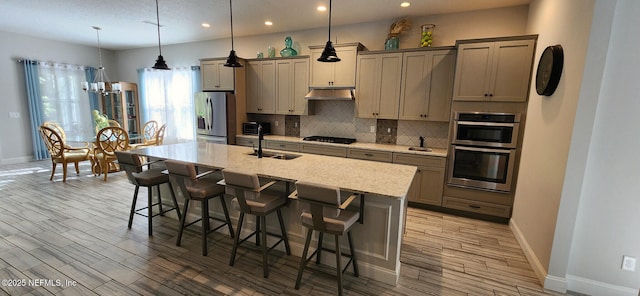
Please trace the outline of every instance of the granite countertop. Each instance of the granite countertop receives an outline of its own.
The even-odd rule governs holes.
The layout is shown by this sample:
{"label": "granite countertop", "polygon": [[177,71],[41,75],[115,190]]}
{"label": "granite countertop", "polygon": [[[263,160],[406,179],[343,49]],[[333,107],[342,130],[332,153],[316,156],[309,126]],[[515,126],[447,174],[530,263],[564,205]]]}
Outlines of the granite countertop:
{"label": "granite countertop", "polygon": [[[356,142],[348,145],[342,144],[327,143],[323,142],[303,141],[302,138],[277,135],[265,135],[264,140],[290,142],[299,143],[316,144],[351,148],[368,149],[373,150],[404,153],[409,154],[424,155],[428,156],[445,157],[447,156],[447,149],[441,148],[432,148],[431,152],[409,150],[409,146],[389,144],[366,143],[362,142]],[[243,137],[257,139],[257,136],[251,135],[237,135],[237,137]]]}
{"label": "granite countertop", "polygon": [[303,180],[338,187],[346,191],[361,193],[372,194],[385,197],[402,199],[406,197],[417,169],[413,166],[354,159],[334,157],[296,152],[285,153],[300,155],[300,157],[289,160],[285,160],[270,158],[259,158],[247,154],[254,152],[251,147],[200,142],[190,142],[141,148],[131,151],[141,155],[165,159],[171,159],[195,163],[203,166],[215,168],[230,168],[254,172],[260,176],[289,181]]}

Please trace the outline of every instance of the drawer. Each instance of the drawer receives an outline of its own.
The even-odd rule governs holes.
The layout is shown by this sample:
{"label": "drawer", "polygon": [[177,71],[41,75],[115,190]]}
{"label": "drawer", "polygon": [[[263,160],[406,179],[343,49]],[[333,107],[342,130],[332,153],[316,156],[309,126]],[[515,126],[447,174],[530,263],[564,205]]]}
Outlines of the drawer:
{"label": "drawer", "polygon": [[250,146],[248,147],[256,146],[256,147],[258,146],[258,142],[257,138],[253,139],[254,138],[236,137],[236,145],[243,146]]}
{"label": "drawer", "polygon": [[446,163],[446,158],[443,157],[429,156],[411,154],[397,153],[393,153],[393,163],[404,164],[418,166],[424,166],[433,167],[444,168]]}
{"label": "drawer", "polygon": [[340,147],[325,145],[320,145],[308,144],[304,143],[300,145],[300,152],[315,154],[342,157],[346,157],[347,153],[347,147]]}
{"label": "drawer", "polygon": [[386,151],[380,151],[363,149],[353,148],[349,148],[347,151],[347,157],[350,158],[361,159],[382,162],[392,162],[393,158],[393,153]]}
{"label": "drawer", "polygon": [[265,147],[271,149],[281,150],[299,152],[300,148],[298,143],[287,142],[279,141],[265,141]]}
{"label": "drawer", "polygon": [[443,198],[442,207],[448,208],[488,215],[501,217],[508,218],[510,217],[511,207],[503,205],[481,202],[444,196]]}

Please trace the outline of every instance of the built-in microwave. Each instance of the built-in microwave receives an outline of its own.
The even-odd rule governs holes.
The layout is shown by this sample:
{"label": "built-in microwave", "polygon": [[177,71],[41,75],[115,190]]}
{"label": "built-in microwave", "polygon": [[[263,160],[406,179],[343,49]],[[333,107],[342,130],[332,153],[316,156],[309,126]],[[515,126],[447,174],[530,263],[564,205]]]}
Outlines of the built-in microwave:
{"label": "built-in microwave", "polygon": [[271,132],[271,124],[268,122],[247,122],[243,123],[243,134],[248,135],[257,135],[258,133],[258,125],[262,125],[263,130],[263,134],[270,134]]}
{"label": "built-in microwave", "polygon": [[454,115],[453,144],[475,146],[489,147],[516,148],[517,144],[520,122],[520,113],[493,113],[471,112],[456,112]]}

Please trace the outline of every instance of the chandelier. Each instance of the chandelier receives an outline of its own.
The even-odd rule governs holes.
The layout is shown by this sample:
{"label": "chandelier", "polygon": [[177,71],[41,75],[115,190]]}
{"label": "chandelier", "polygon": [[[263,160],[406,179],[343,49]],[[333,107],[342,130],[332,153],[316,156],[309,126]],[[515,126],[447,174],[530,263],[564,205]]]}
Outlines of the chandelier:
{"label": "chandelier", "polygon": [[91,27],[96,30],[98,44],[99,62],[99,66],[97,70],[96,75],[92,83],[87,82],[83,82],[83,90],[86,91],[90,90],[95,93],[99,93],[108,94],[109,92],[116,93],[121,92],[121,83],[111,83],[111,90],[106,90],[106,84],[110,82],[102,63],[102,59],[100,41],[99,32],[102,28],[95,26]]}

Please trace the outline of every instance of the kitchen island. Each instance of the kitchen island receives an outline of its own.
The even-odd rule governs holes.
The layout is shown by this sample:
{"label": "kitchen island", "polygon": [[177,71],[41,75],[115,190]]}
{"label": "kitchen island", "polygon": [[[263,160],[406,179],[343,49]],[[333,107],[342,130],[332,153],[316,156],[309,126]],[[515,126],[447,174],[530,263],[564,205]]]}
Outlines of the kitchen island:
{"label": "kitchen island", "polygon": [[[363,224],[355,226],[352,232],[361,275],[383,282],[395,285],[398,281],[400,270],[400,250],[404,228],[408,193],[416,173],[416,167],[411,166],[300,153],[289,153],[300,156],[293,159],[259,158],[249,155],[254,150],[249,147],[235,146],[201,142],[184,143],[141,148],[131,152],[153,158],[178,160],[194,163],[201,167],[218,169],[229,168],[254,172],[263,177],[292,183],[301,180],[339,187],[346,192],[354,192],[364,195],[364,219]],[[306,230],[299,222],[300,210],[294,199],[283,212],[293,255],[301,256]],[[323,264],[334,265],[334,259],[330,256],[323,256]],[[271,231],[277,233],[277,223],[268,222]],[[212,215],[222,215],[220,208],[214,208]],[[352,205],[357,212],[360,204],[357,199]],[[231,211],[232,219],[237,220],[238,212]],[[331,241],[327,240],[326,244],[330,247]],[[243,229],[253,229],[251,225]]]}

